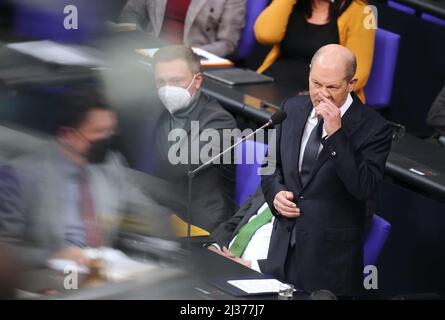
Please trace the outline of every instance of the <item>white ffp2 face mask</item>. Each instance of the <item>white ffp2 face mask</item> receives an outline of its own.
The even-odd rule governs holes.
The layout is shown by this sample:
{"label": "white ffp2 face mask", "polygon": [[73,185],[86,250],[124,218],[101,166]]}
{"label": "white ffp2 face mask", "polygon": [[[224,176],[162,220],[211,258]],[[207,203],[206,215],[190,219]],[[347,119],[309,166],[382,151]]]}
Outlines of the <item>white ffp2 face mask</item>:
{"label": "white ffp2 face mask", "polygon": [[161,101],[168,111],[172,114],[182,109],[186,108],[189,104],[192,98],[191,94],[188,90],[194,82],[196,74],[194,75],[192,80],[190,84],[187,88],[178,87],[174,86],[166,85],[158,89],[158,95]]}

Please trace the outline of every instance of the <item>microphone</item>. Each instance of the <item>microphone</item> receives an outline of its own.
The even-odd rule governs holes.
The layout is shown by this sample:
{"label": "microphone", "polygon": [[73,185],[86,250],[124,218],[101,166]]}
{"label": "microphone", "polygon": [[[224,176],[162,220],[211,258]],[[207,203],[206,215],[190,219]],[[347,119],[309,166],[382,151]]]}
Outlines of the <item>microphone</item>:
{"label": "microphone", "polygon": [[204,168],[223,155],[227,152],[231,150],[249,138],[254,135],[260,130],[267,128],[270,128],[281,123],[285,120],[287,116],[286,112],[282,111],[276,111],[270,118],[268,122],[248,135],[239,140],[238,142],[232,145],[212,158],[194,170],[188,172],[188,175],[193,177],[196,173],[200,171]]}
{"label": "microphone", "polygon": [[275,125],[277,125],[281,123],[285,120],[287,116],[286,112],[282,111],[276,111],[270,118],[268,122],[248,135],[244,137],[237,142],[204,163],[200,166],[194,170],[188,172],[188,212],[187,217],[188,221],[187,226],[187,239],[190,248],[190,244],[191,238],[190,239],[191,220],[191,210],[192,188],[192,180],[196,174],[208,166],[214,161],[226,153],[230,151],[252,136],[256,134],[260,130],[267,128],[271,128]]}
{"label": "microphone", "polygon": [[267,124],[269,124],[269,126],[273,126],[281,123],[286,119],[287,115],[284,111],[277,111],[272,115]]}

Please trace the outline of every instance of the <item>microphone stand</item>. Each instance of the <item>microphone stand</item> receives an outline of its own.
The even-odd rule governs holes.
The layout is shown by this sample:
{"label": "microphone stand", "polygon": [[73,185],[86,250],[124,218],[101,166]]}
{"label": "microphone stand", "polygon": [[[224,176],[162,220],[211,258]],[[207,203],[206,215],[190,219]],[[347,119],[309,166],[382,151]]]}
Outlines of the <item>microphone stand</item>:
{"label": "microphone stand", "polygon": [[192,185],[193,179],[195,175],[208,166],[214,161],[226,153],[230,151],[255,134],[259,131],[273,125],[273,121],[269,120],[268,122],[248,135],[244,137],[237,142],[218,154],[201,165],[197,168],[193,170],[189,170],[188,175],[188,203],[187,220],[188,218],[187,227],[187,246],[190,251],[191,245],[191,228],[192,206]]}

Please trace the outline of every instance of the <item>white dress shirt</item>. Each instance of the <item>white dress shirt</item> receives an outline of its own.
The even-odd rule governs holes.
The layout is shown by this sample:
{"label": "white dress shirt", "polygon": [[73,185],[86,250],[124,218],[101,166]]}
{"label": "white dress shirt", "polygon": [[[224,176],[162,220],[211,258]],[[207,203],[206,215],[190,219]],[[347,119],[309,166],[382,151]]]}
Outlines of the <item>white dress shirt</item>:
{"label": "white dress shirt", "polygon": [[[267,259],[269,247],[270,240],[272,232],[273,224],[275,217],[272,217],[271,221],[265,224],[256,231],[249,242],[241,257],[240,258],[247,260],[251,260],[251,269],[256,271],[261,272],[259,265],[257,260]],[[267,203],[264,203],[258,210],[256,214],[251,217],[248,222],[249,222],[253,219],[267,207]],[[237,236],[236,236],[230,241],[229,248],[233,243]],[[211,245],[221,250],[218,244],[214,243]]]}
{"label": "white dress shirt", "polygon": [[[273,224],[275,217],[272,217],[271,221],[265,224],[258,229],[253,235],[242,255],[240,258],[251,261],[251,268],[259,272],[261,272],[259,265],[257,260],[267,259],[269,247],[270,240],[272,232]],[[251,217],[248,222],[249,222],[253,219],[260,213],[268,207],[267,203],[264,203],[258,210],[256,214]],[[237,237],[236,235],[229,244],[229,249]]]}
{"label": "white dress shirt", "polygon": [[[313,129],[314,129],[318,122],[317,116],[315,115],[315,111],[313,108],[307,120],[305,127],[302,137],[300,152],[299,161],[299,171],[301,171],[302,164],[304,152],[310,135]],[[353,98],[352,98],[351,94],[348,94],[347,98],[340,108],[341,116],[342,118],[353,102]],[[328,135],[324,127],[323,126],[323,130],[322,137],[324,138]],[[320,153],[323,147],[321,143],[319,148],[318,153]]]}

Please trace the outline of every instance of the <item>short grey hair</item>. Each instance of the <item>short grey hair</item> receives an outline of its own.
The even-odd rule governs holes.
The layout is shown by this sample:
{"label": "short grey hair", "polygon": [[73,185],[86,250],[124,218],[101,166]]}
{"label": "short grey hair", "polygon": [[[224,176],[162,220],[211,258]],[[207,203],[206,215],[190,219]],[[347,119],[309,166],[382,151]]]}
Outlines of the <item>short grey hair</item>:
{"label": "short grey hair", "polygon": [[201,72],[201,65],[199,56],[194,52],[191,48],[180,45],[171,45],[173,46],[168,46],[160,48],[155,54],[153,58],[153,64],[155,65],[160,62],[167,62],[175,60],[182,60],[186,62],[191,72],[194,74]]}
{"label": "short grey hair", "polygon": [[[354,54],[352,54],[350,58],[346,59],[345,68],[345,78],[348,82],[352,80],[356,72],[357,67],[357,63],[356,58]],[[311,68],[321,55],[324,51],[324,47],[321,47],[316,51],[311,60],[311,63],[310,68]]]}

